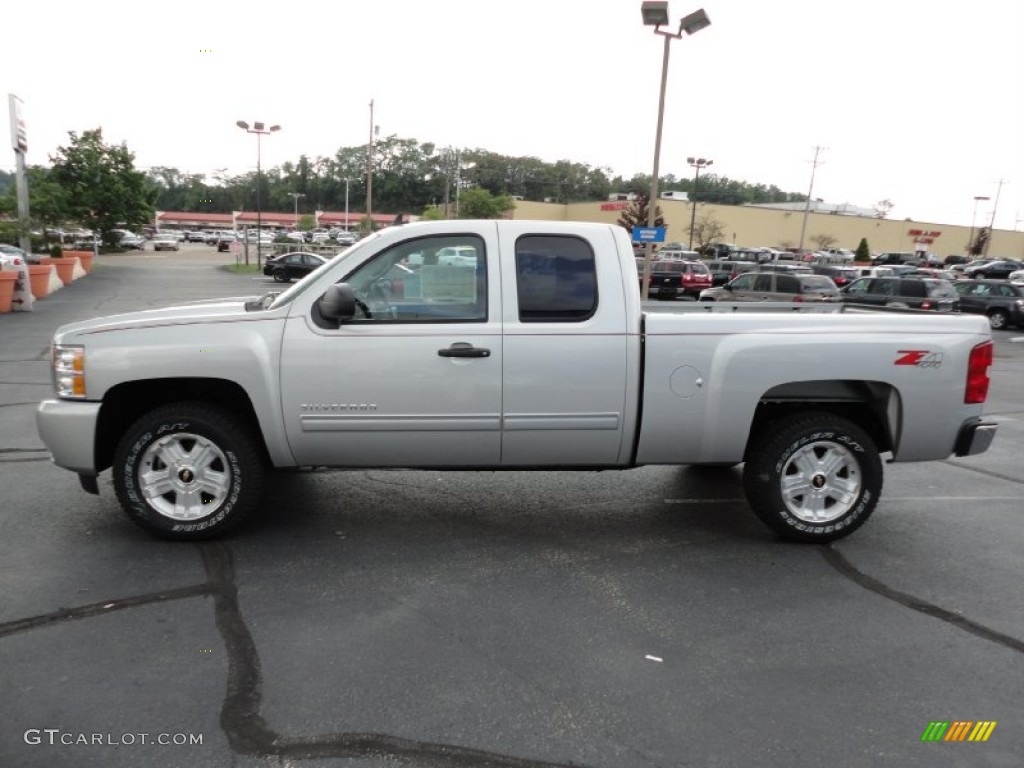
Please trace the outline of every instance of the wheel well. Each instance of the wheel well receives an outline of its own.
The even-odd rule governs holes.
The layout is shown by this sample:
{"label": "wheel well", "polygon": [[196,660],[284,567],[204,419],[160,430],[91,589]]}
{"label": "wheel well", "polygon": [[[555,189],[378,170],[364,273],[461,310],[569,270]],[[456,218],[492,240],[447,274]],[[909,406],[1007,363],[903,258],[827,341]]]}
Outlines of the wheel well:
{"label": "wheel well", "polygon": [[746,448],[748,452],[751,445],[774,422],[787,417],[813,410],[835,414],[855,423],[869,434],[880,453],[894,450],[897,440],[899,417],[899,394],[889,385],[878,382],[831,380],[821,381],[796,382],[774,387],[762,396],[756,409]]}
{"label": "wheel well", "polygon": [[235,382],[221,379],[203,378],[169,378],[129,382],[115,386],[105,394],[100,411],[96,439],[96,468],[101,471],[111,466],[115,448],[122,435],[135,420],[157,407],[176,401],[201,401],[220,406],[251,426],[266,459],[268,454],[251,400],[245,390]]}

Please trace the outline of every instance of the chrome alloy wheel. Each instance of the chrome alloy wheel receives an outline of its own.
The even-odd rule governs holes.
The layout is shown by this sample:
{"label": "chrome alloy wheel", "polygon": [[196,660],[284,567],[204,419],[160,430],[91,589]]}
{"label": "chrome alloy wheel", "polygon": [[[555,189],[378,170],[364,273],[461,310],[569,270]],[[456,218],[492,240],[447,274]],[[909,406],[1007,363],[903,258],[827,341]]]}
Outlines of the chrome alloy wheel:
{"label": "chrome alloy wheel", "polygon": [[139,486],[148,504],[161,515],[180,521],[194,520],[210,515],[226,500],[231,483],[228,460],[218,446],[205,437],[180,431],[157,440],[145,450],[139,465]]}
{"label": "chrome alloy wheel", "polygon": [[811,442],[794,452],[786,462],[782,472],[780,493],[787,509],[795,517],[807,523],[826,523],[841,517],[850,511],[860,497],[862,482],[859,465],[852,452],[841,444],[827,440]]}

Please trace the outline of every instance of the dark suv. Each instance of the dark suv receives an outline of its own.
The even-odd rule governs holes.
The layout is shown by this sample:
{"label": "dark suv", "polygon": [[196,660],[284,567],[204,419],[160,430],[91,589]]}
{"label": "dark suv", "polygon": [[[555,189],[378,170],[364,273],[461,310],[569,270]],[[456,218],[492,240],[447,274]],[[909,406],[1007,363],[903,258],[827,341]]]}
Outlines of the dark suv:
{"label": "dark suv", "polygon": [[964,269],[965,276],[969,278],[1005,279],[1013,272],[1024,268],[1024,264],[1020,262],[1012,260],[995,260],[976,266],[969,266]]}
{"label": "dark suv", "polygon": [[688,296],[694,299],[705,289],[712,287],[711,273],[702,261],[661,260],[652,262],[649,283],[649,298],[674,299]]}
{"label": "dark suv", "polygon": [[1024,285],[996,280],[977,279],[968,281],[959,281],[953,285],[959,296],[960,312],[987,315],[991,329],[1002,329],[1012,326],[1024,329]]}
{"label": "dark suv", "polygon": [[951,282],[944,279],[910,276],[886,276],[884,277],[865,277],[856,280],[844,287],[841,292],[841,298],[844,303],[950,312],[958,310],[958,295]]}

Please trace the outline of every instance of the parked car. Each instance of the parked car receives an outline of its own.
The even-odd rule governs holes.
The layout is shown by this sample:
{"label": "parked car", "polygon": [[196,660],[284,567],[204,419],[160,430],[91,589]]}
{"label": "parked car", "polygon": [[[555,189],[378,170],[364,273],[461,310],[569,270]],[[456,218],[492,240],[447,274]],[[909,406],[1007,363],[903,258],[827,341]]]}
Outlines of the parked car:
{"label": "parked car", "polygon": [[1024,268],[1011,273],[1008,277],[1008,280],[1012,282],[1024,282]]}
{"label": "parked car", "polygon": [[686,297],[697,298],[703,290],[712,287],[711,273],[702,261],[682,261],[669,259],[654,261],[651,266],[648,294],[650,298],[671,299]]}
{"label": "parked car", "polygon": [[355,233],[347,231],[340,231],[335,236],[335,240],[342,245],[351,245],[358,241]]}
{"label": "parked car", "polygon": [[207,231],[204,235],[203,241],[207,244],[213,245],[217,245],[222,233],[221,231]]}
{"label": "parked car", "polygon": [[871,262],[873,266],[891,265],[897,265],[904,264],[917,260],[917,255],[913,252],[884,252],[872,258]]}
{"label": "parked car", "polygon": [[1002,329],[1012,326],[1024,329],[1024,285],[1000,280],[977,279],[961,281],[954,284],[954,288],[959,295],[959,308],[961,312],[987,315],[991,329]]}
{"label": "parked car", "polygon": [[860,278],[845,286],[841,292],[841,300],[846,303],[873,306],[881,306],[949,312],[957,311],[959,304],[959,297],[952,283],[947,280],[920,276],[895,276],[889,276]]}
{"label": "parked car", "polygon": [[270,258],[265,261],[262,274],[273,277],[276,282],[289,282],[294,279],[300,279],[327,262],[327,258],[319,255],[305,252],[293,252]]}
{"label": "parked car", "polygon": [[957,265],[966,265],[971,260],[969,256],[963,255],[949,254],[943,261],[943,266],[946,268],[951,268]]}
{"label": "parked car", "polygon": [[144,238],[138,235],[129,232],[121,235],[117,243],[120,248],[133,248],[139,250],[143,250],[146,242]]}
{"label": "parked car", "polygon": [[729,282],[745,272],[756,271],[758,266],[757,263],[727,260],[714,260],[707,263],[708,268],[711,273],[712,279],[712,286],[720,286]]}
{"label": "parked car", "polygon": [[698,252],[681,248],[672,248],[674,249],[662,248],[657,254],[657,260],[700,261],[701,256]]}
{"label": "parked car", "polygon": [[815,264],[811,266],[811,271],[815,274],[823,275],[830,278],[838,288],[842,288],[854,280],[859,276],[859,269],[852,267],[847,267],[824,264]]}
{"label": "parked car", "polygon": [[998,278],[1007,279],[1012,272],[1019,270],[1024,269],[1024,263],[1012,260],[994,260],[975,266],[971,266],[964,269],[964,273],[966,277],[974,279],[983,278],[989,279]]}
{"label": "parked car", "polygon": [[206,235],[207,234],[201,231],[186,231],[184,234],[184,241],[189,242],[201,243],[205,242]]}
{"label": "parked car", "polygon": [[294,231],[292,232],[287,232],[284,236],[287,240],[295,242],[305,242],[306,239],[304,233],[300,231]]}
{"label": "parked car", "polygon": [[839,290],[828,277],[812,274],[788,274],[783,272],[757,271],[743,274],[723,286],[702,291],[699,296],[700,301],[758,302],[769,301],[795,302],[814,301],[836,301],[839,296]]}
{"label": "parked car", "polygon": [[238,241],[236,234],[232,231],[220,231],[217,236],[216,242],[217,252],[226,252],[230,250],[232,244]]}
{"label": "parked car", "polygon": [[155,251],[171,250],[176,251],[180,250],[180,244],[178,239],[171,234],[166,233],[162,233],[153,238],[153,246]]}

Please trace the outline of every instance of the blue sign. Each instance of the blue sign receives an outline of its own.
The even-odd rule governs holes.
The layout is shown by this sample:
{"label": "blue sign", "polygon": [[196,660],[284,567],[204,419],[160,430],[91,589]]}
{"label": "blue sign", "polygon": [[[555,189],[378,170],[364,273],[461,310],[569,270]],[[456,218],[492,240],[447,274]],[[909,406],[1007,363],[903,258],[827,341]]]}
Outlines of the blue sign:
{"label": "blue sign", "polygon": [[632,232],[632,240],[635,242],[647,242],[660,243],[665,241],[666,227],[635,227]]}

